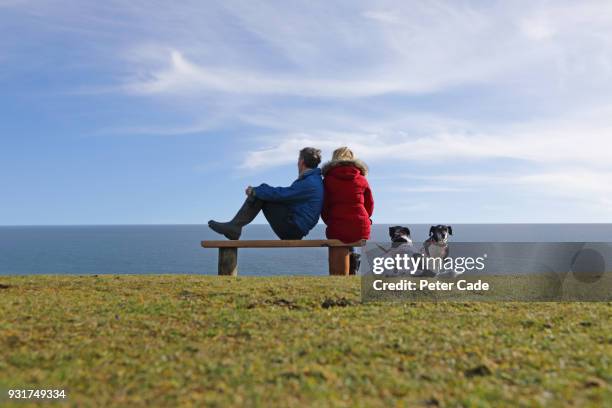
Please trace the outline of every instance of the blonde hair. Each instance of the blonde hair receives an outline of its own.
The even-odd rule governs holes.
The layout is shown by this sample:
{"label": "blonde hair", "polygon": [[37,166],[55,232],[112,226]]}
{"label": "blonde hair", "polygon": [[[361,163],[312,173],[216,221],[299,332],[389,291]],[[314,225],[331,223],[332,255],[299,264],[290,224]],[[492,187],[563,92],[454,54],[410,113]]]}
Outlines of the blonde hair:
{"label": "blonde hair", "polygon": [[332,158],[333,161],[338,161],[353,160],[354,158],[354,154],[348,147],[344,146],[334,150]]}

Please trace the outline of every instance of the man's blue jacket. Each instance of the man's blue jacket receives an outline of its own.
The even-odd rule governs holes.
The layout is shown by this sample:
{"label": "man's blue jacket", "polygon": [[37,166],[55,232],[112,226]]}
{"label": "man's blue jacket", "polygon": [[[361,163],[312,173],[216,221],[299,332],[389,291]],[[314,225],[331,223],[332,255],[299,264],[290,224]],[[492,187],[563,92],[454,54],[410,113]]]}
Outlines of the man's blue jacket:
{"label": "man's blue jacket", "polygon": [[279,202],[286,203],[291,210],[293,216],[293,220],[297,227],[306,235],[317,223],[322,209],[324,190],[320,168],[314,168],[306,171],[288,187],[272,187],[264,183],[254,189],[255,197],[267,201]]}

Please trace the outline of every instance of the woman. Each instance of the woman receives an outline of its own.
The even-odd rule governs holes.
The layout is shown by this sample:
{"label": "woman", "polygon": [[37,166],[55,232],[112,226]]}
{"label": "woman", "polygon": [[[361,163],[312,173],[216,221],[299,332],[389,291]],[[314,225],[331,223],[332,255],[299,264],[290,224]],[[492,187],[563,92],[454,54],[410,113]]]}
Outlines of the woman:
{"label": "woman", "polygon": [[[344,242],[354,242],[364,239],[369,239],[374,202],[366,176],[368,171],[367,165],[360,160],[355,158],[353,152],[347,147],[340,147],[334,151],[332,160],[323,166],[322,171],[324,178],[324,201],[321,217],[327,226],[326,235],[328,239],[338,239]],[[351,274],[357,262],[352,261]]]}

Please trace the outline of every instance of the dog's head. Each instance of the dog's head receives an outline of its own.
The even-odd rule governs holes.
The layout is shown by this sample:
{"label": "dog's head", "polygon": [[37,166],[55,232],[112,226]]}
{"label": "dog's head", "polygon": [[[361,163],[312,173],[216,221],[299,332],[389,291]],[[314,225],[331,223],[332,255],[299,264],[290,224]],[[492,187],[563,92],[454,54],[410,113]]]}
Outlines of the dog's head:
{"label": "dog's head", "polygon": [[450,225],[438,225],[430,227],[429,235],[432,240],[436,242],[447,244],[449,235],[453,235],[452,228]]}
{"label": "dog's head", "polygon": [[389,235],[393,243],[412,243],[410,228],[399,226],[394,226],[389,228]]}

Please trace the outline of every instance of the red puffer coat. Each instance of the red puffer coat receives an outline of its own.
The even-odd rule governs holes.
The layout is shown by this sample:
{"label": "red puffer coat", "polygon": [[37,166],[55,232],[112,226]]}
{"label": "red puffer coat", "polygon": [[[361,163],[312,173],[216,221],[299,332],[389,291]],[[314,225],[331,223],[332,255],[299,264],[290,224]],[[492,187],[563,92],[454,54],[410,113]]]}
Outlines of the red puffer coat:
{"label": "red puffer coat", "polygon": [[325,191],[323,207],[321,217],[327,226],[326,235],[328,239],[338,239],[344,242],[353,242],[363,239],[369,239],[371,223],[370,218],[373,212],[374,203],[372,194],[366,177],[367,173],[367,166],[359,160],[352,160],[348,161],[332,161],[323,166],[324,184]]}

